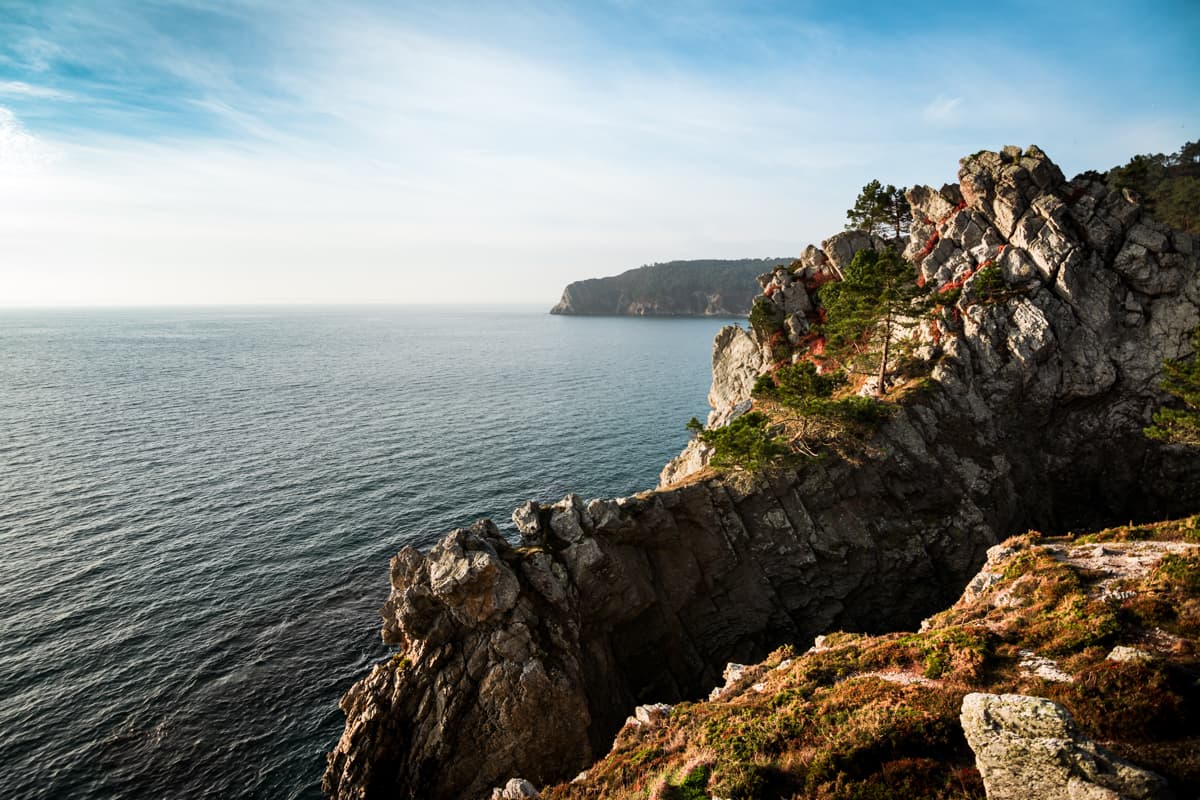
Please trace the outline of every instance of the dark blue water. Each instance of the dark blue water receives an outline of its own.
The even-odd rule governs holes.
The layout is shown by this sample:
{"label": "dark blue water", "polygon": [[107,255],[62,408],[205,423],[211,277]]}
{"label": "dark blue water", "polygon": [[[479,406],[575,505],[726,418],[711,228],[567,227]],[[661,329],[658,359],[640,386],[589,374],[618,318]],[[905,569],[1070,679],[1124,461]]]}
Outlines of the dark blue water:
{"label": "dark blue water", "polygon": [[325,754],[341,732],[340,694],[388,651],[379,643],[376,610],[387,594],[387,560],[404,543],[423,545],[484,515],[506,525],[512,508],[527,499],[553,500],[572,490],[589,497],[628,494],[654,486],[659,469],[686,441],[685,420],[705,414],[712,338],[722,321],[552,317],[540,309],[475,311],[401,308],[229,309],[0,312],[0,785],[5,798],[316,797]]}

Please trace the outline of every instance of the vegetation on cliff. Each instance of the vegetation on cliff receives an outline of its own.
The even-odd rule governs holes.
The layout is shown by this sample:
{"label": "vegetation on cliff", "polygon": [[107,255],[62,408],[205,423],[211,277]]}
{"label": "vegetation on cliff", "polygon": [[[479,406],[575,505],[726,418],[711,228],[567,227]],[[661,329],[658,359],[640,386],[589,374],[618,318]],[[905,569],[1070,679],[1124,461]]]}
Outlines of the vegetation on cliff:
{"label": "vegetation on cliff", "polygon": [[1112,187],[1131,191],[1159,220],[1178,230],[1200,233],[1200,141],[1186,143],[1174,154],[1144,154],[1133,156],[1127,164],[1109,169],[1102,177]]}
{"label": "vegetation on cliff", "polygon": [[1152,438],[1172,443],[1200,447],[1200,328],[1196,328],[1191,338],[1193,353],[1190,358],[1164,362],[1163,389],[1180,401],[1182,407],[1163,407],[1154,414],[1153,425],[1146,429],[1146,434]]}
{"label": "vegetation on cliff", "polygon": [[1021,693],[1048,697],[1069,709],[1082,731],[1123,757],[1167,777],[1179,798],[1200,792],[1200,607],[1200,516],[1184,520],[1053,539],[1031,532],[992,550],[987,565],[955,606],[929,619],[920,631],[873,636],[839,632],[819,638],[814,648],[783,647],[758,665],[727,673],[732,679],[707,702],[680,703],[659,723],[625,725],[610,752],[577,782],[551,787],[542,796],[554,800],[710,797],[739,798],[983,798],[984,789],[958,719],[963,699],[970,692]]}
{"label": "vegetation on cliff", "polygon": [[843,280],[828,283],[820,289],[819,299],[826,312],[821,330],[825,338],[827,355],[848,366],[877,373],[876,393],[886,394],[889,358],[893,341],[899,328],[911,328],[918,324],[925,309],[920,301],[929,293],[919,281],[915,267],[890,247],[882,251],[867,249],[859,251],[845,270]]}

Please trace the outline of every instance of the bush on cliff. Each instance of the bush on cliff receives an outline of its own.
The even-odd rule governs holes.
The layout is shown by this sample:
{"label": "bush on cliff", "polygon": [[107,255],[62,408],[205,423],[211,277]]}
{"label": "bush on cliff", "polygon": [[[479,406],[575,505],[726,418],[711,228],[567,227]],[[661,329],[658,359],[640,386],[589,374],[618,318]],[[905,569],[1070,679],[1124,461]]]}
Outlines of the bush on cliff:
{"label": "bush on cliff", "polygon": [[715,450],[709,464],[716,468],[740,467],[751,471],[760,469],[773,462],[779,461],[790,455],[791,451],[784,439],[776,434],[767,415],[760,412],[749,412],[735,419],[724,427],[701,431],[698,438]]}
{"label": "bush on cliff", "polygon": [[1137,197],[1158,220],[1176,229],[1200,234],[1200,141],[1185,143],[1176,154],[1144,154],[1134,156],[1126,165],[1111,168],[1103,177],[1110,187],[1132,191]]}
{"label": "bush on cliff", "polygon": [[1200,446],[1200,327],[1193,332],[1191,341],[1194,354],[1190,358],[1164,362],[1162,389],[1182,402],[1182,408],[1161,408],[1154,414],[1153,425],[1145,429],[1146,436],[1162,441],[1192,446]]}
{"label": "bush on cliff", "polygon": [[845,375],[840,372],[819,373],[814,364],[808,361],[802,361],[760,376],[752,392],[753,397],[775,400],[793,409],[803,411],[816,411],[831,397],[834,391],[846,382]]}

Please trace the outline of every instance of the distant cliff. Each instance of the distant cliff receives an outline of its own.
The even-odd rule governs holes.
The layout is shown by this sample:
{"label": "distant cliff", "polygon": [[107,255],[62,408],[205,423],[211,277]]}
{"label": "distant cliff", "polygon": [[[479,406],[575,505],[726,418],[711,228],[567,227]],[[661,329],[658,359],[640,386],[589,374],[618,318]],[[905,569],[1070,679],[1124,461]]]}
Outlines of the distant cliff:
{"label": "distant cliff", "polygon": [[706,260],[675,261],[644,266],[626,271],[620,275],[574,282],[567,286],[560,301],[549,313],[569,315],[701,316],[746,316],[754,298],[761,290],[756,278],[760,273],[791,262],[791,258],[772,259]]}

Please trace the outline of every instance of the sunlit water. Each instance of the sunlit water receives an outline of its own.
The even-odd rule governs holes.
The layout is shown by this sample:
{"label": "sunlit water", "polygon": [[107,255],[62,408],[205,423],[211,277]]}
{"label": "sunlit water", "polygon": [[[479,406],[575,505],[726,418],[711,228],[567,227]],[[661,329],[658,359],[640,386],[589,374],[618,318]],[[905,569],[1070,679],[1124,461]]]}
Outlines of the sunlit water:
{"label": "sunlit water", "polygon": [[685,420],[705,414],[712,337],[725,321],[553,317],[542,310],[350,309],[226,309],[0,312],[0,789],[6,797],[83,798],[132,797],[318,797],[324,755],[341,733],[340,694],[388,651],[379,641],[376,610],[387,594],[386,561],[403,544],[427,545],[449,530],[488,515],[508,529],[510,509],[527,499],[553,500],[572,490],[587,497],[629,494],[653,486],[660,468],[686,441]]}

